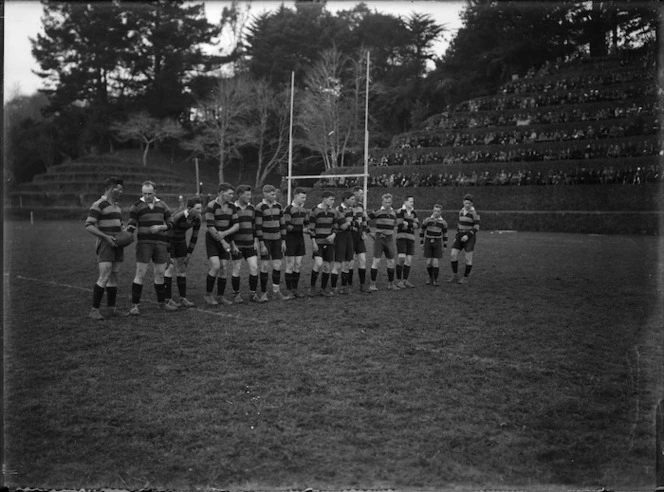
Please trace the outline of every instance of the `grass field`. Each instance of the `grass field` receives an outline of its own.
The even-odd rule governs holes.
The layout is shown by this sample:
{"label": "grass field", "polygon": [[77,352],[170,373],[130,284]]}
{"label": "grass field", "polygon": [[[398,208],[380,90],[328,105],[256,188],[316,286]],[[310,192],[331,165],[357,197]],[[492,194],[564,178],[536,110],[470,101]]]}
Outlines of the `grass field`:
{"label": "grass field", "polygon": [[[5,479],[7,486],[75,487],[275,489],[280,488],[353,488],[445,489],[473,487],[654,489],[654,409],[664,394],[662,326],[662,240],[658,237],[481,232],[470,286],[424,287],[425,268],[418,251],[411,278],[418,288],[404,291],[213,308],[202,307],[175,313],[158,312],[149,279],[143,292],[143,316],[94,322],[87,320],[96,274],[93,237],[84,231],[82,222],[5,222],[4,322],[5,374]],[[206,271],[204,247],[199,243],[190,267],[189,298],[201,305]],[[130,246],[121,274],[119,307],[128,309],[135,254]],[[301,283],[307,286],[311,264],[307,258]],[[441,276],[448,276],[449,265],[446,251]],[[385,269],[380,268],[379,287],[385,287]]]}

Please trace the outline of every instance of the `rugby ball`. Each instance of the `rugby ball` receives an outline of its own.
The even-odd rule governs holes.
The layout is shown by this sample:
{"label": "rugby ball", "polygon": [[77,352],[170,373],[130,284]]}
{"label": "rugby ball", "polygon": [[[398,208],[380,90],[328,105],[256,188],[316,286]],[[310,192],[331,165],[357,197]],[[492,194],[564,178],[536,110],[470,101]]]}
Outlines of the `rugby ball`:
{"label": "rugby ball", "polygon": [[127,230],[123,230],[115,235],[115,242],[118,246],[123,248],[131,244],[134,240],[134,235]]}

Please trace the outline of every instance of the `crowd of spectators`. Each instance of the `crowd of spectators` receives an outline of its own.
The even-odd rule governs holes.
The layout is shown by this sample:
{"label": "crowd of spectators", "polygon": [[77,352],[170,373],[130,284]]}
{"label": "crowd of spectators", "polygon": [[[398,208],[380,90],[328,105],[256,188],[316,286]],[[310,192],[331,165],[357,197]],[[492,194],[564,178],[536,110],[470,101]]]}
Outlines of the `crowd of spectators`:
{"label": "crowd of spectators", "polygon": [[444,151],[436,151],[412,153],[398,150],[384,153],[378,156],[370,156],[369,165],[386,166],[423,165],[439,163],[443,165],[452,164],[502,162],[532,162],[554,160],[562,160],[608,158],[622,158],[655,155],[659,152],[659,145],[657,139],[647,138],[610,143],[612,142],[571,142],[567,145],[552,147],[517,146],[509,150],[481,150],[470,148],[465,150],[449,148]]}
{"label": "crowd of spectators", "polygon": [[623,84],[649,79],[649,77],[645,70],[629,70],[631,71],[614,72],[598,74],[579,74],[567,76],[559,79],[520,79],[514,80],[503,85],[500,91],[502,95],[511,94],[520,94],[563,91],[574,89],[585,89],[590,87]]}
{"label": "crowd of spectators", "polygon": [[[568,171],[552,169],[543,172],[526,169],[522,169],[515,171],[474,171],[468,174],[460,172],[420,173],[416,172],[409,174],[398,172],[369,177],[368,187],[381,187],[385,188],[402,187],[476,186],[567,185],[598,184],[638,184],[664,182],[664,177],[660,163],[641,167],[617,168],[613,166],[605,166],[601,168],[587,168],[583,167]],[[347,177],[339,178],[321,178],[314,186],[318,188],[350,188],[363,185],[363,178]]]}
{"label": "crowd of spectators", "polygon": [[576,140],[591,140],[611,138],[622,138],[631,136],[656,134],[658,130],[655,121],[638,118],[610,124],[590,125],[584,128],[579,127],[575,128],[569,127],[557,128],[547,131],[524,127],[518,127],[508,130],[484,132],[463,132],[425,133],[401,138],[396,147],[400,149],[409,148],[453,147],[491,145],[512,145],[528,143],[557,142]]}
{"label": "crowd of spectators", "polygon": [[457,105],[455,109],[456,112],[464,111],[473,112],[494,110],[498,111],[514,109],[531,109],[549,106],[571,104],[577,104],[607,101],[619,101],[639,97],[655,96],[656,92],[655,84],[650,79],[642,82],[627,84],[610,88],[590,88],[586,90],[563,91],[524,96],[514,94],[499,96],[487,96],[464,101]]}
{"label": "crowd of spectators", "polygon": [[476,114],[443,112],[428,120],[426,130],[440,129],[449,130],[512,126],[524,126],[542,124],[551,124],[628,118],[642,116],[656,115],[659,110],[654,100],[649,102],[637,101],[625,106],[617,105],[595,108],[590,110],[579,107],[564,107],[559,109],[540,112],[515,112],[511,114],[503,112],[496,112],[484,114]]}

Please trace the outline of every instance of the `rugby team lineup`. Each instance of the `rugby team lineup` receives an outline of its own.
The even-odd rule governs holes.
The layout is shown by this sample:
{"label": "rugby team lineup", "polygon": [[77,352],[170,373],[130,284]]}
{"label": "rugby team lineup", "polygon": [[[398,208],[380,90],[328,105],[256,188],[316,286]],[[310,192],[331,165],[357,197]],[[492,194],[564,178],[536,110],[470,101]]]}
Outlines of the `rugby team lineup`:
{"label": "rugby team lineup", "polygon": [[[203,301],[206,306],[232,305],[246,302],[263,303],[273,300],[286,301],[307,297],[347,295],[353,292],[368,294],[378,291],[379,270],[384,257],[387,278],[386,289],[396,291],[416,287],[409,279],[412,262],[418,245],[426,265],[428,286],[439,287],[440,261],[448,244],[448,223],[442,216],[443,206],[435,203],[429,216],[420,218],[414,209],[414,198],[407,195],[401,205],[393,203],[393,195],[385,192],[376,208],[365,207],[363,189],[358,187],[338,193],[324,190],[320,204],[307,204],[307,188],[294,188],[292,202],[285,206],[278,202],[278,189],[269,184],[262,187],[263,199],[257,204],[252,204],[253,188],[248,185],[219,184],[217,197],[205,204],[198,194],[188,198],[184,207],[174,212],[158,197],[155,182],[143,181],[140,199],[130,207],[128,221],[125,227],[118,201],[123,192],[124,179],[110,176],[104,183],[104,194],[91,205],[84,228],[96,238],[96,252],[99,274],[94,286],[92,304],[88,317],[98,321],[121,315],[116,305],[120,268],[125,258],[125,248],[135,242],[136,268],[131,287],[131,306],[124,316],[139,316],[145,278],[151,263],[158,309],[171,312],[197,306],[188,296],[187,269],[198,240],[199,232],[205,226],[205,248],[208,264]],[[455,236],[451,239],[449,283],[468,285],[473,265],[473,255],[481,221],[471,194],[465,194],[459,211]],[[309,276],[301,281],[303,259],[308,250],[314,261]],[[247,263],[249,298],[242,296],[242,266]],[[373,241],[371,264],[367,260],[367,240]],[[357,268],[359,290],[353,290],[354,272]],[[106,313],[102,314],[100,305],[106,293]],[[173,297],[173,278],[178,292],[178,300]],[[225,294],[230,276],[230,296]],[[463,269],[458,268],[463,251]]]}

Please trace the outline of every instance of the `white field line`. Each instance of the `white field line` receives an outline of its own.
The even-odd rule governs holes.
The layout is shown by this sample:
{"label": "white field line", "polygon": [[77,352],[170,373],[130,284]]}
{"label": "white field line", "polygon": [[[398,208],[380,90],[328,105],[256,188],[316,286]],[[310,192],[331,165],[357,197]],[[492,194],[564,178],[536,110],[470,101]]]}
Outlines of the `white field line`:
{"label": "white field line", "polygon": [[[226,313],[213,311],[196,307],[187,309],[211,315],[244,321],[248,321],[263,324],[268,324],[268,321],[249,317]],[[62,288],[62,287],[91,293],[92,289],[46,280],[27,277],[20,275],[16,275],[15,278],[22,280],[40,283],[46,285]],[[155,301],[147,300],[142,302],[157,304]],[[9,273],[5,273],[5,277],[9,277]]]}

